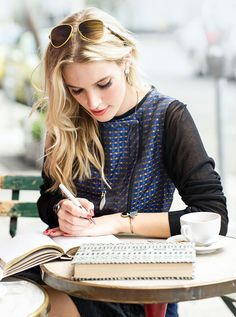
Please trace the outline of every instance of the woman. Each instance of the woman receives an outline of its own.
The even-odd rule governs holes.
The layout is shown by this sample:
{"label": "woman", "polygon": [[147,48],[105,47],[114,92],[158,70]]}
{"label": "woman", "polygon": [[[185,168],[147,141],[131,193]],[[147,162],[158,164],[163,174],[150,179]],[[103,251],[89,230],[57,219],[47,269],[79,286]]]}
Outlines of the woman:
{"label": "woman", "polygon": [[[137,68],[137,48],[131,35],[114,18],[95,8],[89,8],[67,18],[51,31],[50,42],[45,55],[45,91],[48,103],[46,120],[47,136],[45,158],[43,172],[44,182],[38,204],[40,216],[50,227],[45,233],[49,235],[93,236],[123,232],[163,238],[180,233],[180,216],[186,213],[200,211],[211,211],[221,214],[221,234],[226,235],[228,221],[225,198],[222,189],[220,178],[214,169],[214,161],[207,156],[195,125],[185,105],[171,97],[162,95],[156,88],[143,83],[138,75]],[[94,302],[72,298],[81,316],[144,316],[143,306]],[[61,182],[78,197],[84,209],[80,209],[62,195],[58,187]],[[175,187],[177,188],[187,208],[169,213]],[[176,306],[172,303],[166,316],[177,316]],[[94,217],[96,225],[90,220]]]}

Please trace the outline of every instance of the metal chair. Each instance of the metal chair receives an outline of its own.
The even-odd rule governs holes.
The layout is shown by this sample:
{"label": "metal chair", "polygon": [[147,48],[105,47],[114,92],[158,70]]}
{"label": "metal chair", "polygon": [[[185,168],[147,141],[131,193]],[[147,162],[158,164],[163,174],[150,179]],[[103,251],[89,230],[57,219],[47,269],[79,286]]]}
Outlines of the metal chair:
{"label": "metal chair", "polygon": [[222,299],[226,305],[227,306],[234,316],[236,316],[236,294],[231,294],[228,296],[221,296]]}
{"label": "metal chair", "polygon": [[35,202],[27,202],[19,201],[20,197],[20,192],[24,190],[29,190],[38,191],[40,186],[42,183],[42,178],[39,176],[12,175],[4,175],[0,177],[0,188],[3,189],[11,190],[11,200],[7,201],[0,201],[0,216],[10,216],[10,226],[9,230],[12,237],[16,234],[17,226],[17,220],[19,216],[26,217],[39,217],[38,211]]}

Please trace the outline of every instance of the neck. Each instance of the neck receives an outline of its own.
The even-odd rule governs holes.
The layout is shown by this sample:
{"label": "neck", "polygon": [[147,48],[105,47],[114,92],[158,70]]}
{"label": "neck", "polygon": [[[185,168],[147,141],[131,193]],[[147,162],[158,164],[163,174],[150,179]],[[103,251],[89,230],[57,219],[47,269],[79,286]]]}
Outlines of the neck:
{"label": "neck", "polygon": [[121,105],[120,110],[117,114],[117,115],[121,115],[125,113],[131,109],[136,106],[139,101],[139,90],[132,86],[129,86],[128,84],[126,91],[125,97],[122,106]]}

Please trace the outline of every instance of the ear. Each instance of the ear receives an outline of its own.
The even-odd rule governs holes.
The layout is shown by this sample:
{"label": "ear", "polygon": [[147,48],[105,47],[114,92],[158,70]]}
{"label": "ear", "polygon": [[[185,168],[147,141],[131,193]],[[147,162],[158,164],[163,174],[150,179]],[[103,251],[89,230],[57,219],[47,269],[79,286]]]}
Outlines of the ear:
{"label": "ear", "polygon": [[126,54],[123,58],[122,63],[122,67],[124,71],[125,72],[129,72],[130,67],[132,63],[132,57],[131,53]]}

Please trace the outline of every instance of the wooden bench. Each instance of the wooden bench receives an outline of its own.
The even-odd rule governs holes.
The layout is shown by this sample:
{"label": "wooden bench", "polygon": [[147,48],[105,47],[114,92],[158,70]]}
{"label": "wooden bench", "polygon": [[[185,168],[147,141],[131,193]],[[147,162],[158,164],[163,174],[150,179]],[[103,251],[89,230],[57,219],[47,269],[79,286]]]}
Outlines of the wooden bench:
{"label": "wooden bench", "polygon": [[16,234],[17,226],[17,220],[19,216],[26,217],[37,217],[39,216],[36,204],[35,202],[28,202],[20,201],[20,195],[21,191],[39,191],[39,188],[42,183],[42,179],[41,176],[36,176],[14,175],[4,175],[0,177],[0,189],[6,189],[11,191],[11,200],[5,201],[0,201],[0,216],[10,216],[10,226],[9,230],[12,237]]}

